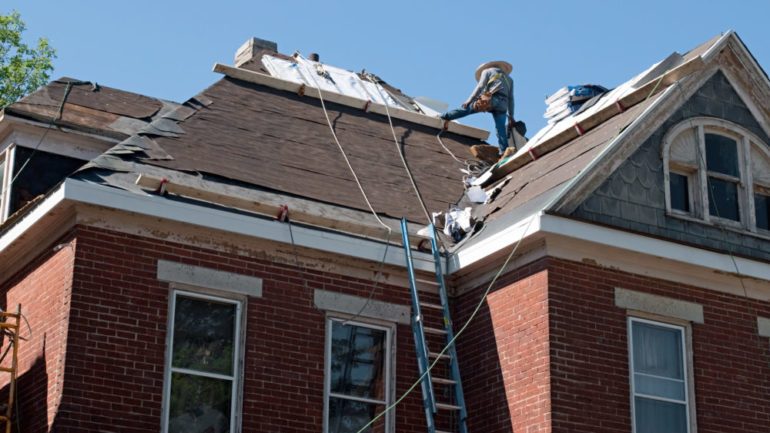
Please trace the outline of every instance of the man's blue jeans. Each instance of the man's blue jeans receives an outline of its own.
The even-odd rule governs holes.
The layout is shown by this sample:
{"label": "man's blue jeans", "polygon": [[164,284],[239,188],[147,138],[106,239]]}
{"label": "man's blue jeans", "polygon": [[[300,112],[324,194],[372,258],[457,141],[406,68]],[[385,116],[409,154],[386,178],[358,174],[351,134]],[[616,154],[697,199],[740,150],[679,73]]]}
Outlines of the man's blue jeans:
{"label": "man's blue jeans", "polygon": [[[499,153],[502,154],[508,146],[508,138],[506,126],[507,100],[505,96],[498,94],[494,94],[492,98],[492,106],[493,110],[491,113],[494,119],[497,135],[499,147]],[[440,117],[445,120],[453,120],[465,117],[476,112],[471,107],[471,103],[465,108],[460,108],[448,111]]]}

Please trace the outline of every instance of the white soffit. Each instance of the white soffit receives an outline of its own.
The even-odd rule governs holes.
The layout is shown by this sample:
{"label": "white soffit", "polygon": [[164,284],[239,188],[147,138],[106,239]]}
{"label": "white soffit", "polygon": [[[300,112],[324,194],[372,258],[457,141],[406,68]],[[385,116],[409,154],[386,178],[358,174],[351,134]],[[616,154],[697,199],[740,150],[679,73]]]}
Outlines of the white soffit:
{"label": "white soffit", "polygon": [[[99,206],[155,217],[172,222],[184,223],[287,244],[293,243],[298,246],[378,262],[382,262],[386,244],[343,234],[304,227],[295,226],[290,230],[287,224],[276,221],[193,204],[169,200],[158,196],[138,194],[110,187],[68,178],[59,189],[64,191],[64,199]],[[383,263],[400,267],[405,265],[405,257],[403,249],[392,244],[388,249]],[[435,267],[430,253],[413,252],[414,265],[417,270],[435,272]],[[0,244],[5,241],[5,237],[1,237]],[[47,200],[40,206],[46,206]]]}

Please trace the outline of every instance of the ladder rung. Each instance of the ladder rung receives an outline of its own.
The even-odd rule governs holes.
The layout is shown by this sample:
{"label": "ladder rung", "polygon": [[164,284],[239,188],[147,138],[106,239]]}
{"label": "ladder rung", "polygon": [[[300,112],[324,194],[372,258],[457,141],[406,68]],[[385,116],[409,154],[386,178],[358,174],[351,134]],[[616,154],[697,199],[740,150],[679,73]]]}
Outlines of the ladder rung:
{"label": "ladder rung", "polygon": [[441,359],[451,359],[451,356],[445,353],[440,355],[440,357],[438,353],[430,352],[429,353],[429,357],[432,358],[437,358],[437,357]]}
{"label": "ladder rung", "polygon": [[439,304],[430,303],[426,302],[420,302],[420,306],[423,307],[431,308],[432,309],[443,310],[443,306]]}
{"label": "ladder rung", "polygon": [[9,421],[11,420],[7,417],[2,415],[0,415],[0,422],[5,421]]}
{"label": "ladder rung", "polygon": [[13,368],[4,367],[0,367],[0,372],[4,372],[11,373],[15,371]]}
{"label": "ladder rung", "polygon": [[461,408],[460,406],[452,405],[453,404],[440,403],[436,402],[436,408],[446,410],[460,410]]}
{"label": "ladder rung", "polygon": [[432,377],[431,380],[436,383],[440,384],[449,385],[455,385],[456,381],[454,380],[442,378]]}
{"label": "ladder rung", "polygon": [[424,331],[428,333],[439,335],[446,335],[447,333],[447,331],[443,329],[427,327],[424,327]]}
{"label": "ladder rung", "polygon": [[428,279],[428,280],[425,279],[415,278],[415,281],[420,283],[429,284],[434,286],[438,286],[438,282],[434,279],[432,280]]}
{"label": "ladder rung", "polygon": [[20,326],[17,324],[10,323],[6,322],[2,322],[1,324],[0,322],[0,329],[17,328]]}

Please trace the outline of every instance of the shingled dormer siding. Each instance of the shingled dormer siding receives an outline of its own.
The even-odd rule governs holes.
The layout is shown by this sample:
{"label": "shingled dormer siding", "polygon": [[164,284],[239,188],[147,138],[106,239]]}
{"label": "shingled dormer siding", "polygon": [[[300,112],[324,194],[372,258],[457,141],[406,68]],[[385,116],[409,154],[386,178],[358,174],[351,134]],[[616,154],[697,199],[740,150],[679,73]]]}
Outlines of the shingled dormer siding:
{"label": "shingled dormer siding", "polygon": [[661,152],[664,135],[674,126],[687,119],[699,117],[710,117],[726,120],[742,127],[754,134],[767,145],[770,139],[722,72],[717,72],[669,118],[613,173],[573,212],[572,216],[586,220],[722,251],[729,251],[744,256],[770,260],[770,240],[761,237],[700,222],[673,217],[666,214],[664,168]]}

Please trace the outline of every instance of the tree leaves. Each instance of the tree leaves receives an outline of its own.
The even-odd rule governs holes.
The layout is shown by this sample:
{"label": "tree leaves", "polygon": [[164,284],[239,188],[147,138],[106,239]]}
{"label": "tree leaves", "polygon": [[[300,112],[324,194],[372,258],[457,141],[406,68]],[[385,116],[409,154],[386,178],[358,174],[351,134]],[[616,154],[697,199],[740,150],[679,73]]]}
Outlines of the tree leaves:
{"label": "tree leaves", "polygon": [[7,15],[0,15],[0,109],[16,101],[25,95],[48,82],[53,66],[52,61],[56,56],[55,50],[50,46],[47,38],[40,38],[34,47],[26,44],[22,39],[22,34],[27,29],[18,12],[14,11]]}

